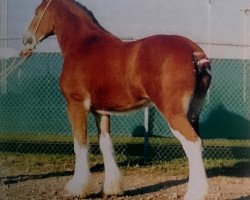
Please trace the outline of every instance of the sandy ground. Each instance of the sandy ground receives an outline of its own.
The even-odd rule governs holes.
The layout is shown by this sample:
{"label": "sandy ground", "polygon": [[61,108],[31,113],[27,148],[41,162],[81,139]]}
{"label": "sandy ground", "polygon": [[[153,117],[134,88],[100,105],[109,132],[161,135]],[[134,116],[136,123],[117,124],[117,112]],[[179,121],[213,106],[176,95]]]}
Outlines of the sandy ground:
{"label": "sandy ground", "polygon": [[[187,177],[183,175],[181,176],[170,176],[162,171],[148,170],[144,173],[143,168],[138,168],[138,170],[133,170],[131,174],[127,173],[124,180],[125,190],[124,196],[118,197],[105,197],[100,194],[103,180],[103,174],[100,172],[93,172],[91,178],[93,187],[92,188],[94,194],[87,199],[94,199],[92,200],[103,199],[132,200],[152,200],[156,199],[163,200],[183,199],[187,185]],[[62,192],[65,185],[72,175],[72,172],[60,172],[56,173],[52,173],[39,175],[15,176],[1,179],[0,192],[0,200],[50,200],[64,200],[68,199],[62,196]],[[250,177],[215,176],[208,179],[210,187],[208,199],[215,200],[250,200]]]}

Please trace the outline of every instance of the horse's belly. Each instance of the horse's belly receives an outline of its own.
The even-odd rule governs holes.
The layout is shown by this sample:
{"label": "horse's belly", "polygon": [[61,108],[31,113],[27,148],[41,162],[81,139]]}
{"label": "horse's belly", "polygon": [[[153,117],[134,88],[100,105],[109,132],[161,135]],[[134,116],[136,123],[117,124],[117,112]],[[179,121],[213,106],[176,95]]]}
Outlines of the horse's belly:
{"label": "horse's belly", "polygon": [[94,111],[100,114],[111,115],[118,115],[126,113],[139,109],[143,107],[146,107],[150,105],[151,103],[152,102],[148,99],[146,98],[132,103],[131,103],[120,105],[114,105],[106,106],[98,108],[93,109]]}

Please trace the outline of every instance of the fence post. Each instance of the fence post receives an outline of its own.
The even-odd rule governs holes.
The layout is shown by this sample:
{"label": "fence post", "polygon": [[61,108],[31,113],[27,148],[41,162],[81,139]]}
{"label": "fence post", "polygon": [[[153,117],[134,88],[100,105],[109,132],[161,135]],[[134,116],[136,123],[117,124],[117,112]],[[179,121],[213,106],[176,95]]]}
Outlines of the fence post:
{"label": "fence post", "polygon": [[[3,59],[2,62],[3,64],[1,68],[0,69],[0,73],[1,73],[3,77],[5,77],[2,81],[1,83],[0,81],[1,93],[2,94],[6,94],[7,92],[7,83],[6,72],[6,68],[7,64],[6,59]],[[2,78],[1,76],[0,74],[0,78]]]}
{"label": "fence post", "polygon": [[[0,22],[3,24],[0,24],[2,31],[0,31],[0,37],[2,34],[3,38],[3,47],[6,48],[7,46],[7,38],[8,20],[8,4],[7,0],[4,0],[2,3],[2,7],[1,11],[2,15],[0,17]],[[1,94],[5,94],[6,93],[6,89],[7,81],[5,77],[4,79],[0,86],[1,88]],[[3,56],[3,65],[1,69],[0,70],[1,74],[2,73],[4,77],[6,75],[4,74],[3,73],[7,72],[6,71],[6,67],[7,63],[6,64],[6,60]]]}
{"label": "fence post", "polygon": [[149,107],[146,107],[144,110],[144,127],[145,131],[144,136],[144,162],[146,163],[148,160],[148,155],[149,139]]}

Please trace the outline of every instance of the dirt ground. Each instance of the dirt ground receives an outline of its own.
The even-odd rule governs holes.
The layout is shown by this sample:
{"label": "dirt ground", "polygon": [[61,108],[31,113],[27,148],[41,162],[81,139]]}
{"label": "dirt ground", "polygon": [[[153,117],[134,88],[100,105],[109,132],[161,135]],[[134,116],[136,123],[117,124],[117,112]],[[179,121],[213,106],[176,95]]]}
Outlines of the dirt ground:
{"label": "dirt ground", "polygon": [[[125,192],[124,196],[118,197],[103,197],[100,193],[102,187],[103,173],[98,171],[93,173],[92,174],[93,195],[88,198],[94,200],[101,199],[134,200],[155,200],[153,199],[165,200],[182,199],[186,190],[187,184],[187,176],[185,175],[175,176],[153,168],[145,169],[142,167],[137,167],[137,168],[125,173]],[[58,173],[53,173],[38,175],[27,175],[2,178],[0,184],[0,199],[3,200],[56,200],[64,200],[68,199],[62,196],[63,187],[72,175],[72,172],[56,172]],[[238,177],[223,175],[225,176],[216,176],[218,175],[209,177],[209,184],[210,186],[208,199],[215,200],[250,200],[250,177]]]}

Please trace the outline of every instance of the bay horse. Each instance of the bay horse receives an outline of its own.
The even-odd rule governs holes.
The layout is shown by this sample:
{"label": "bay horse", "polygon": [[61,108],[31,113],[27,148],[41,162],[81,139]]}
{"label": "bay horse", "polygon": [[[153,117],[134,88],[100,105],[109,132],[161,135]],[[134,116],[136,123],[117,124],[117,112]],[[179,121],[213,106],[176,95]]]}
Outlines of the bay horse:
{"label": "bay horse", "polygon": [[44,0],[36,9],[35,14],[23,38],[24,48],[22,55],[27,57],[31,55],[37,44],[49,36],[56,34],[64,61],[59,83],[63,95],[67,103],[67,111],[69,120],[72,126],[75,156],[75,169],[73,177],[67,184],[65,189],[71,196],[83,198],[90,194],[90,172],[88,160],[87,116],[90,111],[95,115],[99,136],[99,144],[104,159],[105,175],[103,190],[105,195],[123,195],[123,177],[114,158],[114,152],[110,136],[110,115],[134,110],[153,103],[159,110],[165,118],[176,138],[181,142],[189,162],[189,178],[188,189],[185,195],[184,200],[203,200],[207,198],[208,183],[202,157],[202,141],[199,135],[199,116],[203,102],[211,81],[210,66],[208,58],[199,46],[185,37],[174,35],[157,35],[130,42],[124,42],[104,29],[98,22],[90,10],[73,0]]}

